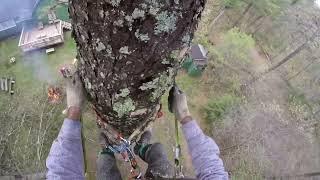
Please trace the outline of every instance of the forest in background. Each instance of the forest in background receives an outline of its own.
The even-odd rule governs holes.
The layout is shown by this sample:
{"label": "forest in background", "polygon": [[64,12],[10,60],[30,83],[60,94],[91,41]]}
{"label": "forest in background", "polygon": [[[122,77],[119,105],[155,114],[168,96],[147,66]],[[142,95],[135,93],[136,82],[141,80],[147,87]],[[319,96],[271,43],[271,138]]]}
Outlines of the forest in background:
{"label": "forest in background", "polygon": [[[313,0],[208,0],[206,8],[194,39],[194,43],[201,43],[209,52],[209,63],[205,70],[195,77],[191,74],[182,70],[177,78],[177,82],[187,94],[191,110],[206,133],[215,139],[220,148],[221,156],[232,179],[250,179],[285,178],[298,179],[309,178],[320,169],[320,131],[319,127],[320,103],[320,53],[319,49],[320,25],[320,9]],[[48,104],[45,89],[48,82],[30,79],[21,82],[14,98],[0,94],[0,121],[1,125],[0,170],[0,175],[22,174],[40,172],[45,170],[44,162],[52,142],[59,130],[63,116],[61,112],[64,108],[64,104],[54,105]],[[94,119],[92,110],[88,107],[84,115],[86,136],[92,153],[87,155],[93,160],[97,151],[95,144],[96,139]],[[21,77],[33,76],[29,66],[24,63],[12,66],[0,60],[0,72],[17,73],[23,73]],[[63,47],[56,53],[67,54],[68,61],[74,56],[75,46],[69,36],[68,47]],[[6,49],[9,42],[4,40],[0,45],[1,59],[7,59],[14,53]],[[164,129],[173,123],[164,121],[159,126]],[[171,154],[172,140],[168,140],[167,149]],[[186,167],[186,174],[193,174],[191,167]],[[161,132],[155,134],[158,139],[163,139]],[[17,50],[15,55],[22,58],[22,53]],[[167,111],[164,119],[172,119]],[[62,83],[58,77],[56,84]],[[185,157],[188,152],[184,149]]]}

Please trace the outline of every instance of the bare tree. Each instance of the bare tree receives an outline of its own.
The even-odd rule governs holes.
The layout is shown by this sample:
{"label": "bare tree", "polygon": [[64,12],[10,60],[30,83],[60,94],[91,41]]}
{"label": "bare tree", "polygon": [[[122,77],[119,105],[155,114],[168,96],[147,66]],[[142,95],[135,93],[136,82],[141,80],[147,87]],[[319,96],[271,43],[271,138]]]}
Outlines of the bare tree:
{"label": "bare tree", "polygon": [[49,151],[52,142],[56,136],[63,120],[63,116],[61,113],[64,108],[64,104],[49,104],[46,93],[38,94],[37,97],[31,97],[25,98],[18,92],[16,92],[14,97],[1,97],[5,104],[0,104],[0,123],[1,127],[0,138],[0,175],[20,175],[32,173],[45,172],[45,159]]}

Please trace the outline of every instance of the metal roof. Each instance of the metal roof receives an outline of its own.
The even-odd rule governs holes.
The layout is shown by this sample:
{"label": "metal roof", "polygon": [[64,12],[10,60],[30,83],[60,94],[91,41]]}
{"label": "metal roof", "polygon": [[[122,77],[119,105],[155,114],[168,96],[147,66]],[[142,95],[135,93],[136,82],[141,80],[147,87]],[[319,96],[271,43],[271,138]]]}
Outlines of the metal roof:
{"label": "metal roof", "polygon": [[12,28],[16,26],[16,24],[12,19],[10,20],[5,21],[1,23],[0,24],[0,31],[4,31],[4,30]]}
{"label": "metal roof", "polygon": [[[8,27],[12,26],[12,21],[16,22],[20,22],[31,19],[32,17],[33,12],[37,5],[40,0],[1,0],[0,11],[0,24],[1,28],[0,29],[3,29],[4,27]],[[7,28],[5,28],[5,29],[9,29]]]}
{"label": "metal roof", "polygon": [[195,44],[197,45],[193,45],[191,48],[191,57],[194,59],[207,59],[207,53],[208,53],[205,49],[201,44]]}

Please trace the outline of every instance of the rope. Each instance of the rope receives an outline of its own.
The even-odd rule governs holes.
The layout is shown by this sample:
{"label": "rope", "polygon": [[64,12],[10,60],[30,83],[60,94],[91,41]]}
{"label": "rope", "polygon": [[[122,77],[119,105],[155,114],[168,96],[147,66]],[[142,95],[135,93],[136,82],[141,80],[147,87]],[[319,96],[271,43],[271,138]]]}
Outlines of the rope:
{"label": "rope", "polygon": [[174,176],[175,180],[177,178],[183,178],[184,176],[182,172],[181,157],[181,149],[179,133],[178,121],[176,117],[175,119],[175,136],[176,140],[175,157],[175,178]]}
{"label": "rope", "polygon": [[86,153],[85,138],[84,133],[82,117],[80,117],[81,131],[81,138],[83,151],[84,167],[85,177],[87,173],[87,166]]}

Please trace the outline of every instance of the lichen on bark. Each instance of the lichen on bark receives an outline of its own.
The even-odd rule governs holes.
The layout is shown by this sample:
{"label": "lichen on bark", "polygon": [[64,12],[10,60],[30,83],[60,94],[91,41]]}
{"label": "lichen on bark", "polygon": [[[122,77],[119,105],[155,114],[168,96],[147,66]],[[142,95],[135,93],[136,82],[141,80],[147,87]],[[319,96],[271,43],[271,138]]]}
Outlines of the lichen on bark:
{"label": "lichen on bark", "polygon": [[186,41],[190,41],[196,28],[205,0],[186,0],[182,1],[172,0],[70,0],[69,12],[72,19],[73,29],[73,35],[77,45],[79,63],[78,67],[79,73],[90,100],[102,120],[114,128],[125,136],[130,136],[138,127],[143,127],[154,118],[162,95],[172,85],[179,63],[172,58],[172,54],[176,54],[186,45]]}

